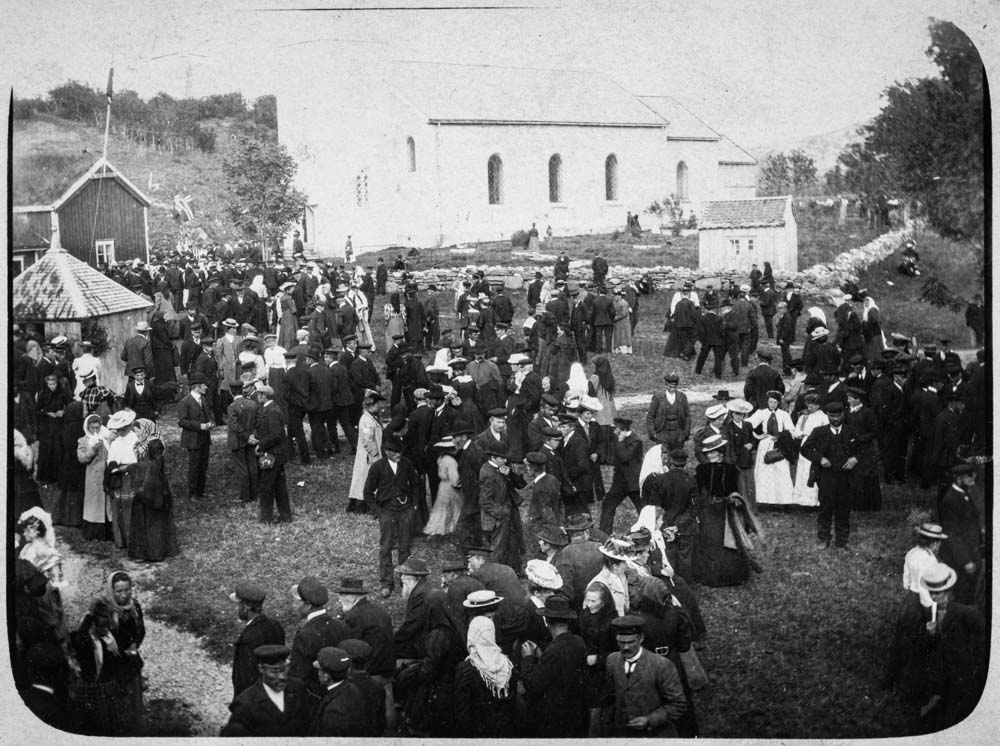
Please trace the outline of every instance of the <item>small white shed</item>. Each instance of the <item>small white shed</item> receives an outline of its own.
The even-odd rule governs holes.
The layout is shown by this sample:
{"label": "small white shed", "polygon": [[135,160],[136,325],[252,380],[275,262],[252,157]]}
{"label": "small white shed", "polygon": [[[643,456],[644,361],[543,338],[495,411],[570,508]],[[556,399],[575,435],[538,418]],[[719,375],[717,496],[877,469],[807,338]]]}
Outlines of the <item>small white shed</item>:
{"label": "small white shed", "polygon": [[749,272],[753,263],[762,269],[764,262],[769,262],[774,272],[797,273],[797,226],[792,212],[790,196],[773,197],[705,202],[703,208],[699,228],[699,269],[705,271],[739,270]]}

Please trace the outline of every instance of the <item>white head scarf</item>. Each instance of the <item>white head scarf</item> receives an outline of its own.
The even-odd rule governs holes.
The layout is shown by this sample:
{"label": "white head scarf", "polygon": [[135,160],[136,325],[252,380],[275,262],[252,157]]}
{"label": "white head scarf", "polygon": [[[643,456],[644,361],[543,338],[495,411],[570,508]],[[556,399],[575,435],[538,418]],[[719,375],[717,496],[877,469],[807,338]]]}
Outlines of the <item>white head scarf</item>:
{"label": "white head scarf", "polygon": [[827,321],[825,313],[821,308],[815,306],[809,308],[808,312],[811,318],[818,318],[823,324],[823,326],[828,328]]}
{"label": "white head scarf", "polygon": [[497,697],[506,698],[509,693],[509,686],[513,665],[508,657],[504,654],[496,643],[494,622],[486,616],[477,616],[471,620],[468,627],[467,646],[469,653],[467,658],[477,670],[492,694]]}
{"label": "white head scarf", "polygon": [[646,479],[652,474],[657,474],[664,473],[669,470],[662,462],[663,445],[658,444],[651,447],[644,455],[639,477],[640,491]]}
{"label": "white head scarf", "polygon": [[867,322],[869,313],[871,309],[879,310],[879,307],[871,296],[866,296],[864,300],[862,319],[865,322]]}
{"label": "white head scarf", "polygon": [[650,532],[653,546],[660,552],[663,568],[663,574],[669,576],[673,576],[674,572],[667,558],[665,550],[665,539],[657,523],[656,512],[656,506],[652,505],[646,505],[641,510],[637,520],[632,526],[630,530],[635,531],[644,528]]}
{"label": "white head scarf", "polygon": [[580,363],[572,363],[570,369],[569,377],[567,383],[568,386],[567,397],[574,396],[582,397],[588,395],[588,390],[589,382],[583,367]]}

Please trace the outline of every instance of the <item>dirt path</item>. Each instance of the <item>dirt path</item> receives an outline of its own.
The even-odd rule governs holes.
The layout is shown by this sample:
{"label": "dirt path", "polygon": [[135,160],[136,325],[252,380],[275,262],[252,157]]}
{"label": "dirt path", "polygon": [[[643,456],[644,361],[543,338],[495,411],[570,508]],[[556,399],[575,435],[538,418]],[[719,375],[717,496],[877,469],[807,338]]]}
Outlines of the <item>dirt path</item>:
{"label": "dirt path", "polygon": [[[149,719],[149,735],[181,735],[216,736],[228,717],[228,704],[232,686],[230,669],[212,660],[197,637],[150,618],[150,612],[155,610],[156,599],[151,579],[152,567],[130,562],[121,567],[132,576],[137,597],[145,613],[146,637],[141,649],[148,688],[144,695]],[[62,594],[68,622],[71,627],[79,623],[94,595],[102,590],[106,572],[97,561],[74,552],[65,545],[60,545],[66,586]]]}

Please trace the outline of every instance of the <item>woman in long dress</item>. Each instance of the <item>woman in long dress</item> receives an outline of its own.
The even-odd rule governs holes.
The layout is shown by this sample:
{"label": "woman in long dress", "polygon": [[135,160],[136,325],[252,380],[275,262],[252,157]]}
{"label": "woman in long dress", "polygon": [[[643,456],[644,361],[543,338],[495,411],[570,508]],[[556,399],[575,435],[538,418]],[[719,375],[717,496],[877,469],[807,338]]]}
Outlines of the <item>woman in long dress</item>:
{"label": "woman in long dress", "polygon": [[157,387],[167,383],[176,382],[175,365],[179,365],[179,354],[175,346],[170,339],[167,321],[164,311],[158,309],[152,315],[150,322],[150,343],[154,365],[154,372]]}
{"label": "woman in long dress", "polygon": [[749,420],[758,441],[757,457],[754,472],[757,505],[788,505],[793,503],[793,486],[788,459],[784,458],[769,463],[768,453],[778,450],[778,438],[781,433],[788,432],[786,437],[794,437],[796,433],[790,414],[779,408],[782,396],[779,391],[767,391],[767,408],[755,411]]}
{"label": "woman in long dress", "polygon": [[97,414],[89,414],[84,421],[84,433],[77,443],[77,457],[81,464],[86,464],[82,530],[84,538],[89,540],[106,541],[112,538],[112,516],[111,503],[104,486],[104,474],[107,461],[109,432],[101,423],[101,417]]}
{"label": "woman in long dress", "polygon": [[108,422],[108,429],[111,433],[109,444],[105,477],[105,485],[111,499],[113,532],[115,546],[126,549],[130,535],[131,505],[135,490],[133,486],[133,467],[137,460],[135,448],[138,436],[133,427],[135,420],[135,411],[125,409],[113,414]]}
{"label": "woman in long dress", "polygon": [[736,399],[727,403],[726,407],[730,413],[730,419],[726,421],[723,427],[723,433],[730,443],[730,450],[733,454],[738,476],[738,491],[751,507],[756,507],[756,489],[754,473],[757,443],[752,427],[745,417],[754,409],[750,403],[742,399]]}
{"label": "woman in long dress", "polygon": [[[808,482],[811,465],[811,461],[800,453],[797,462],[793,493],[793,504],[811,507],[818,507],[818,489],[817,485],[808,486]],[[820,408],[821,398],[818,392],[810,392],[805,395],[806,412],[801,415],[796,425],[797,434],[803,442],[816,427],[829,424],[828,416]]]}
{"label": "woman in long dress", "polygon": [[364,488],[371,465],[381,457],[383,427],[378,417],[384,397],[376,391],[368,389],[363,402],[363,412],[358,423],[358,445],[355,457],[347,507],[347,513],[365,514],[369,511],[364,499]]}
{"label": "woman in long dress", "polygon": [[395,292],[390,295],[389,303],[384,306],[384,316],[386,327],[385,334],[386,350],[388,350],[393,346],[393,335],[405,335],[406,331],[406,318],[405,309],[401,303],[399,293]]}
{"label": "woman in long dress", "polygon": [[160,438],[151,438],[148,442],[145,457],[138,461],[134,484],[136,491],[132,506],[131,529],[128,552],[131,558],[149,562],[158,562],[170,556],[176,556],[179,552],[173,513],[173,496],[165,470],[163,454],[164,446]]}
{"label": "woman in long dress", "polygon": [[462,507],[463,497],[460,487],[460,478],[456,459],[454,443],[450,436],[433,445],[433,449],[439,453],[436,466],[440,481],[431,513],[423,530],[424,534],[431,537],[444,537],[453,533],[457,524]]}
{"label": "woman in long dress", "polygon": [[369,306],[367,297],[361,292],[359,283],[355,280],[346,296],[348,301],[356,311],[357,320],[356,335],[358,344],[373,344],[373,338],[370,325],[368,318],[369,314]]}
{"label": "woman in long dress", "polygon": [[69,397],[65,390],[59,386],[58,377],[54,374],[45,375],[44,383],[36,398],[36,417],[38,437],[37,481],[43,485],[57,481],[61,462],[63,441],[62,432],[64,411],[69,401]]}
{"label": "woman in long dress", "polygon": [[703,452],[708,459],[708,463],[698,464],[695,470],[695,477],[699,492],[699,534],[694,549],[692,561],[692,572],[695,581],[712,587],[738,585],[749,579],[750,567],[745,554],[737,549],[727,547],[725,541],[728,512],[734,502],[739,500],[737,489],[737,470],[734,465],[723,463],[723,450],[727,443],[725,439],[717,435],[708,437],[703,443]]}
{"label": "woman in long dress", "polygon": [[455,727],[452,735],[469,739],[505,738],[515,735],[518,727],[516,707],[517,680],[515,667],[496,643],[496,632],[493,620],[486,616],[477,616],[469,621],[466,648],[469,656],[457,665],[455,672]]}
{"label": "woman in long dress", "polygon": [[621,287],[614,291],[614,318],[612,351],[621,354],[632,354],[632,334],[630,318],[630,306],[624,296],[624,291]]}
{"label": "woman in long dress", "polygon": [[866,296],[863,303],[862,320],[862,329],[865,342],[864,357],[870,363],[881,358],[882,352],[886,344],[880,321],[880,310],[874,299],[870,296]]}
{"label": "woman in long dress", "polygon": [[139,648],[144,640],[146,633],[142,609],[139,603],[134,597],[132,578],[125,571],[115,571],[109,575],[105,589],[104,599],[112,610],[111,632],[123,657],[123,664],[119,673],[119,679],[125,706],[129,710],[132,722],[140,728],[144,718],[141,674],[144,663],[139,652]]}

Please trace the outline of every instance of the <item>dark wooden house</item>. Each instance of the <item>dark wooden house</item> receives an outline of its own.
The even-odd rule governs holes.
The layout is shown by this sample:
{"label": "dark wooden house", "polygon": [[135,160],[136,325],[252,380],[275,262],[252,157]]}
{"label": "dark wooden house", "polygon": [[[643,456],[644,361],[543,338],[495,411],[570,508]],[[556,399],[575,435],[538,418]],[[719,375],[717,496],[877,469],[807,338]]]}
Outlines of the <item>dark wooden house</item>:
{"label": "dark wooden house", "polygon": [[78,259],[96,268],[116,262],[123,263],[138,259],[148,262],[148,212],[151,202],[124,174],[102,157],[50,204],[14,207],[12,211],[13,226],[12,271],[15,275],[32,265],[45,250],[54,247],[62,248]]}

